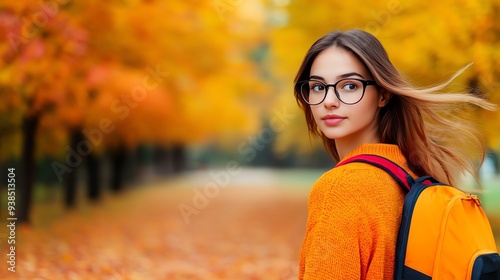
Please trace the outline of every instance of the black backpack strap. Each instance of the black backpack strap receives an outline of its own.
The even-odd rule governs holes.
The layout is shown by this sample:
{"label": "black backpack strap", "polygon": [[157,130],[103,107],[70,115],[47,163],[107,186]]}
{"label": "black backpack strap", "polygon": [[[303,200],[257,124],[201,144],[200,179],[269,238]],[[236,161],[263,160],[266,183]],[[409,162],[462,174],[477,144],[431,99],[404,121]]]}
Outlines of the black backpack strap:
{"label": "black backpack strap", "polygon": [[357,162],[366,163],[372,165],[381,169],[388,173],[398,184],[403,190],[407,192],[411,189],[414,179],[406,170],[397,164],[390,160],[384,157],[378,155],[368,154],[362,154],[360,155],[354,156],[343,161],[338,163],[335,167],[337,167],[353,162]]}

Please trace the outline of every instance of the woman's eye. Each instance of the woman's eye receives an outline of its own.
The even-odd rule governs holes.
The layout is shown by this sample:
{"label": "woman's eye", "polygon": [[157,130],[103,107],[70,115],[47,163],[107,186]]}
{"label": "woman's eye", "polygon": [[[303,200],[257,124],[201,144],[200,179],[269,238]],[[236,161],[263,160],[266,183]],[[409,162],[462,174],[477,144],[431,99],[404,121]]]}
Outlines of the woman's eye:
{"label": "woman's eye", "polygon": [[352,83],[347,83],[343,85],[342,88],[344,90],[349,91],[353,91],[357,89],[358,87],[358,86]]}
{"label": "woman's eye", "polygon": [[317,92],[324,91],[324,87],[325,89],[324,85],[318,84],[314,84],[316,85],[312,85],[311,88],[312,91]]}

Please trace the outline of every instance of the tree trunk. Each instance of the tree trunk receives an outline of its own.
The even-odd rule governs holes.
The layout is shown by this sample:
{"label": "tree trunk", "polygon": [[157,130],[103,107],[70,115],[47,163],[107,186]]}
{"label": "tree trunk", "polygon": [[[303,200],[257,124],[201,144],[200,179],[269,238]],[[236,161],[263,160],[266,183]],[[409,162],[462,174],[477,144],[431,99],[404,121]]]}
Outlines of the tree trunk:
{"label": "tree trunk", "polygon": [[87,164],[87,174],[88,178],[87,183],[88,184],[87,191],[87,198],[91,201],[97,201],[100,199],[101,195],[100,177],[99,168],[100,164],[99,163],[99,158],[92,153],[86,158]]}
{"label": "tree trunk", "polygon": [[186,166],[186,153],[184,145],[178,144],[175,145],[171,147],[171,155],[173,171],[175,174],[180,173],[185,170]]}
{"label": "tree trunk", "polygon": [[125,165],[126,156],[126,152],[125,148],[121,147],[111,153],[111,166],[112,172],[111,170],[112,175],[111,182],[111,190],[114,192],[120,192],[123,188],[123,181]]}
{"label": "tree trunk", "polygon": [[74,160],[76,166],[72,169],[74,170],[68,174],[64,183],[64,204],[67,209],[74,208],[76,204],[77,184],[77,175],[83,160],[83,155],[79,153],[78,145],[83,139],[82,133],[78,130],[72,130],[70,133],[70,138],[69,149],[68,153],[71,153]]}
{"label": "tree trunk", "polygon": [[171,154],[170,150],[164,147],[160,146],[155,146],[157,147],[154,147],[153,159],[153,163],[154,169],[156,174],[162,176],[167,176],[172,172],[173,166],[172,168]]}
{"label": "tree trunk", "polygon": [[17,178],[23,178],[20,181],[20,191],[16,192],[19,198],[18,222],[30,222],[30,212],[32,200],[32,196],[35,173],[35,156],[36,132],[39,122],[39,118],[38,114],[33,116],[29,116],[23,119],[22,126],[22,147],[21,172]]}

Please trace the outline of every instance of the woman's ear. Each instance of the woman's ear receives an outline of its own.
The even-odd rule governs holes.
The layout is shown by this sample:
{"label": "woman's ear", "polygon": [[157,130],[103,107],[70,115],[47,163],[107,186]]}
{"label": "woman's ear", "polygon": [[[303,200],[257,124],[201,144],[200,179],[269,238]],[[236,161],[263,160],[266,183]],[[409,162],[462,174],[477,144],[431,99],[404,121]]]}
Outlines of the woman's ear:
{"label": "woman's ear", "polygon": [[386,106],[390,99],[391,99],[392,95],[392,93],[391,93],[386,90],[381,88],[379,92],[380,92],[379,102],[378,106],[381,107],[382,107]]}

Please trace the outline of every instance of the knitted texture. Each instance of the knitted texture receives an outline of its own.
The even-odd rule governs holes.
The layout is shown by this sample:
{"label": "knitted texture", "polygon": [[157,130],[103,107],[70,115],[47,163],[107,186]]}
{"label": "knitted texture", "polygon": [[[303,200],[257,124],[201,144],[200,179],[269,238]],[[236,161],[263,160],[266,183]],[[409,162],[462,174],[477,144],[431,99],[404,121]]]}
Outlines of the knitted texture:
{"label": "knitted texture", "polygon": [[[395,260],[395,250],[405,193],[387,173],[373,166],[362,163],[352,163],[329,170],[315,182],[309,195],[308,208],[308,219],[299,264],[299,279],[392,279]],[[381,144],[363,144],[345,156],[343,160],[359,154],[373,154],[386,157],[404,168],[411,174],[415,176],[409,169],[405,158],[397,145]]]}

